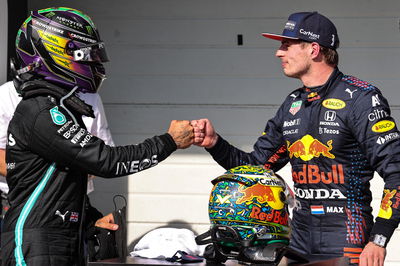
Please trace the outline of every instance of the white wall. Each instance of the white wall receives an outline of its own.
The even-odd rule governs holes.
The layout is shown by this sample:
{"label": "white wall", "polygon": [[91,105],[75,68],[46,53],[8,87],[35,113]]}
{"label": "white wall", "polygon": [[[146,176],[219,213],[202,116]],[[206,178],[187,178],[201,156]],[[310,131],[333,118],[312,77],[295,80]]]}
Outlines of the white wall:
{"label": "white wall", "polygon": [[[34,9],[58,5],[69,6],[86,11],[95,20],[106,43],[111,62],[107,64],[108,79],[101,92],[113,135],[117,144],[137,143],[147,137],[165,132],[171,119],[189,119],[208,117],[214,122],[218,131],[235,145],[249,151],[256,138],[262,132],[266,120],[271,117],[288,92],[301,85],[296,81],[283,77],[278,61],[273,55],[279,43],[264,38],[259,34],[265,31],[280,32],[289,14],[297,11],[316,10],[330,17],[337,26],[342,45],[339,50],[341,70],[378,85],[391,103],[394,117],[400,119],[400,96],[398,92],[400,81],[400,41],[399,24],[400,4],[398,0],[372,1],[356,0],[321,1],[315,0],[292,1],[264,0],[129,0],[109,1],[105,0],[65,1],[31,0],[29,4]],[[179,151],[156,167],[130,177],[111,180],[96,179],[96,190],[91,197],[95,205],[106,211],[112,210],[111,197],[117,193],[127,194],[129,199],[129,241],[134,241],[151,229],[161,226],[190,227],[200,234],[208,228],[207,204],[212,179],[224,172],[202,149],[195,147],[184,151]],[[394,247],[400,245],[400,235],[397,231],[389,245],[387,262],[400,261],[400,255]],[[382,183],[378,177],[373,182],[375,213],[382,193]],[[244,46],[237,46],[236,40],[238,34],[243,34]],[[281,174],[290,178],[290,170],[287,166]]]}
{"label": "white wall", "polygon": [[7,1],[5,0],[0,0],[0,36],[2,36],[0,39],[0,84],[2,84],[6,81],[7,75],[7,49],[8,51],[7,44],[8,46],[6,35],[7,37],[8,31],[8,16]]}

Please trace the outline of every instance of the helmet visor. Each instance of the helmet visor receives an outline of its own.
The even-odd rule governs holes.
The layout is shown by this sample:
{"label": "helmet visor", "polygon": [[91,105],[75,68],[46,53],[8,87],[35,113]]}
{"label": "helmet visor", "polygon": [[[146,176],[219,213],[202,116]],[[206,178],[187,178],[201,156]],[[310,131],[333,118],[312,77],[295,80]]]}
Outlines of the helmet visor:
{"label": "helmet visor", "polygon": [[73,51],[74,61],[91,62],[98,62],[96,63],[108,62],[109,60],[106,53],[104,42],[100,42],[98,43],[92,44],[81,47],[80,48]]}

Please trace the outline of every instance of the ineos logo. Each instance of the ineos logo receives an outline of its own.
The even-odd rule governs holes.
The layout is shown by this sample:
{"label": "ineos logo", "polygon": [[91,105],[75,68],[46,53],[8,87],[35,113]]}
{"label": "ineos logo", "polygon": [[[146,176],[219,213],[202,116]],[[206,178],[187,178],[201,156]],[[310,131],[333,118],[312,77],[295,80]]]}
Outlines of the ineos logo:
{"label": "ineos logo", "polygon": [[8,144],[9,146],[13,146],[17,143],[16,142],[12,134],[10,133],[8,137]]}
{"label": "ineos logo", "polygon": [[336,112],[334,111],[326,111],[325,114],[324,119],[325,117],[325,121],[331,121],[331,122],[336,120]]}

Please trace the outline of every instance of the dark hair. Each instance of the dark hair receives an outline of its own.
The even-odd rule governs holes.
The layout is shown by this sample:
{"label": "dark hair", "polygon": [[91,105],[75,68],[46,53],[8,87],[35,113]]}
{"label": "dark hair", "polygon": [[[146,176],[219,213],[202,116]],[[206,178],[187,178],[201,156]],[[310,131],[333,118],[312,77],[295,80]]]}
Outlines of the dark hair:
{"label": "dark hair", "polygon": [[[321,53],[324,57],[324,59],[327,64],[332,66],[335,67],[338,65],[339,60],[339,56],[336,50],[331,49],[320,45],[320,51]],[[310,44],[310,42],[299,40],[299,41],[301,44],[302,48],[304,48],[306,44]]]}
{"label": "dark hair", "polygon": [[321,46],[320,45],[321,49],[320,50],[324,57],[326,63],[329,65],[336,67],[338,64],[339,60],[339,56],[336,50],[335,50]]}

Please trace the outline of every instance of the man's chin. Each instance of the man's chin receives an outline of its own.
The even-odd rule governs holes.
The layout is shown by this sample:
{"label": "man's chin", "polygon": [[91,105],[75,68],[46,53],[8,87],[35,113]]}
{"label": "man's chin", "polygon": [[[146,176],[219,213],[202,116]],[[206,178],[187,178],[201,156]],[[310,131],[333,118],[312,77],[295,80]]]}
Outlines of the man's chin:
{"label": "man's chin", "polygon": [[290,73],[283,70],[284,75],[291,78],[299,78],[297,77],[299,76],[294,73]]}

